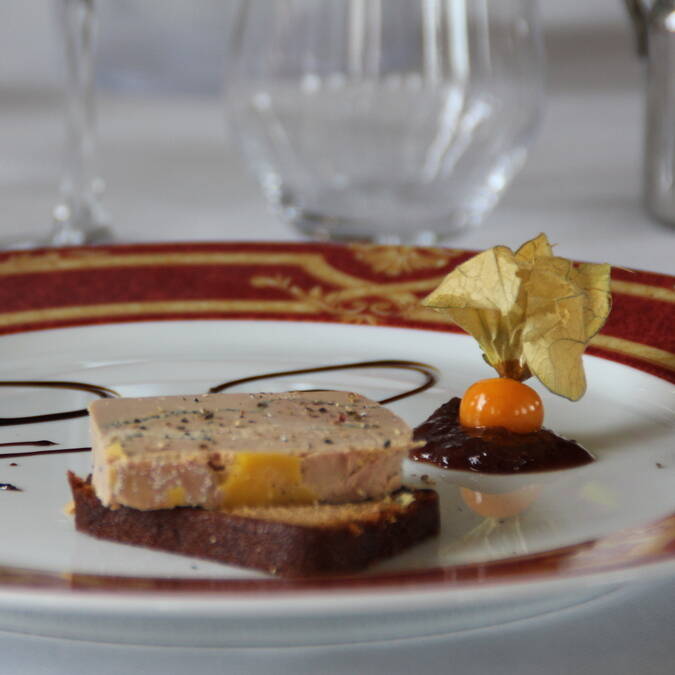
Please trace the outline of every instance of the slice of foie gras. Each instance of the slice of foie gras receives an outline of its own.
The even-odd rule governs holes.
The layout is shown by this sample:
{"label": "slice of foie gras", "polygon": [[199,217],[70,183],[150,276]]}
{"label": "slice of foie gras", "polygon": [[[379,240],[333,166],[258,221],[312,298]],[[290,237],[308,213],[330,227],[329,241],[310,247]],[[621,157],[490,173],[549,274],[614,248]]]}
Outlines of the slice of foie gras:
{"label": "slice of foie gras", "polygon": [[404,421],[381,405],[358,394],[334,391],[232,394],[104,399],[94,401],[89,407],[93,456],[92,484],[101,502],[113,509],[121,505],[143,510],[191,506],[216,509],[244,506],[303,504],[318,502],[339,503],[381,498],[401,486],[401,462],[413,445],[412,431]]}

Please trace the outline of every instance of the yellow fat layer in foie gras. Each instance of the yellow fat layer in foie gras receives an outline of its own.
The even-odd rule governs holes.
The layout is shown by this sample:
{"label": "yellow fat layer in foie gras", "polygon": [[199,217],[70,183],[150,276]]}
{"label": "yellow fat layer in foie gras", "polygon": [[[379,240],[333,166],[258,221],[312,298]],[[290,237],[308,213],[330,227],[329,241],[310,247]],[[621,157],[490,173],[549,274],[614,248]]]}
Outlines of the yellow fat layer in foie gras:
{"label": "yellow fat layer in foie gras", "polygon": [[300,457],[273,453],[239,453],[228,471],[226,479],[222,482],[223,498],[223,505],[226,509],[241,506],[264,506],[309,504],[317,500],[312,491],[302,484]]}

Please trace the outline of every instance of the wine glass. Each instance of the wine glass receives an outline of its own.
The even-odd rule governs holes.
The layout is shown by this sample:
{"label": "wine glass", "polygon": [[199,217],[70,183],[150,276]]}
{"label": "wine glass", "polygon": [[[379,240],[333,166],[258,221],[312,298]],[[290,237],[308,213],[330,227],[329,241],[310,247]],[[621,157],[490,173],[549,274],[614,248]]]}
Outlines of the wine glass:
{"label": "wine glass", "polygon": [[64,166],[60,189],[60,198],[53,210],[53,224],[50,232],[35,239],[17,238],[3,241],[0,248],[11,249],[28,249],[42,247],[81,245],[108,241],[111,237],[108,215],[101,203],[101,196],[105,185],[96,172],[96,156],[97,144],[95,131],[96,123],[94,80],[94,52],[97,26],[95,0],[56,0],[58,24],[64,47],[66,70],[66,82],[64,90],[65,106],[65,129]]}
{"label": "wine glass", "polygon": [[537,0],[247,0],[243,2],[228,74],[227,103],[229,119],[244,156],[273,209],[303,233],[316,238],[401,243],[432,244],[465,227],[478,224],[495,205],[522,165],[539,121],[543,102],[543,50]]}
{"label": "wine glass", "polygon": [[65,167],[61,185],[61,197],[53,212],[54,225],[46,243],[55,246],[101,243],[111,238],[108,215],[100,202],[105,185],[96,170],[96,115],[94,77],[94,58],[97,27],[95,0],[57,0],[60,27],[64,41],[67,71],[66,92],[66,126]]}

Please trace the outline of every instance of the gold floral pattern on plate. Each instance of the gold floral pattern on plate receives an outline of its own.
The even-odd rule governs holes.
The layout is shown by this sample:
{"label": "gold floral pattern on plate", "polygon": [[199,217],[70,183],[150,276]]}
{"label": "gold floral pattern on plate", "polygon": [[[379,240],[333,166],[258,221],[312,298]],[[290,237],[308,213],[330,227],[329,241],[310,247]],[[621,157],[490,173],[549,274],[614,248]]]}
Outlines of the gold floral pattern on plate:
{"label": "gold floral pattern on plate", "polygon": [[460,255],[462,251],[451,249],[414,247],[408,246],[395,246],[360,244],[351,244],[350,248],[354,253],[355,259],[369,266],[372,271],[392,277],[424,270],[440,269],[446,267],[449,261]]}

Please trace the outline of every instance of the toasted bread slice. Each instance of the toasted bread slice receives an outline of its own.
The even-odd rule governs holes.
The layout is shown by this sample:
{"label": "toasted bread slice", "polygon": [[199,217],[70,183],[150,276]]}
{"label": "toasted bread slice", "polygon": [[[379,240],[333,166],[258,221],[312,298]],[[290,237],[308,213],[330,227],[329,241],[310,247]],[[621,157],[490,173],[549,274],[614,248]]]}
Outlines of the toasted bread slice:
{"label": "toasted bread slice", "polygon": [[297,577],[355,572],[378,560],[392,556],[417,543],[438,533],[439,527],[438,497],[434,491],[402,489],[383,499],[349,504],[258,507],[240,507],[225,511],[213,511],[188,507],[143,511],[127,507],[107,508],[98,499],[90,483],[69,472],[68,476],[75,503],[75,522],[77,530],[99,538],[172,552],[260,570],[286,577]]}

